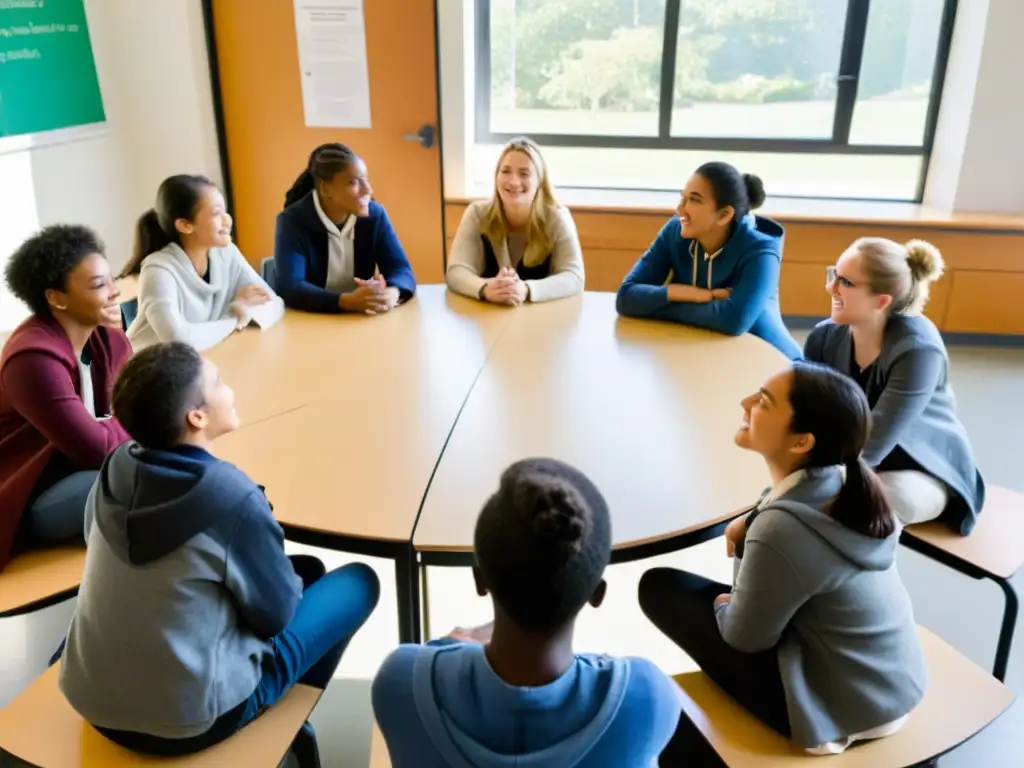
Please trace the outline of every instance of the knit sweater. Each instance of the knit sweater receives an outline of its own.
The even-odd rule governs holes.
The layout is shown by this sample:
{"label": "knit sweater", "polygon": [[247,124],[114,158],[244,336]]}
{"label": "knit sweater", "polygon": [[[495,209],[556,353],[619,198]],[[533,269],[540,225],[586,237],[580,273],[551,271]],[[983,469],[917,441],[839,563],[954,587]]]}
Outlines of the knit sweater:
{"label": "knit sweater", "polygon": [[190,344],[199,350],[208,349],[232,334],[239,322],[228,310],[240,288],[254,283],[271,293],[271,301],[249,308],[251,318],[259,327],[266,328],[277,322],[284,314],[284,303],[252,268],[234,244],[209,250],[209,283],[199,275],[186,253],[177,244],[170,244],[161,250],[148,255],[143,262],[139,280],[139,312],[127,332],[136,351],[159,342],[181,341]]}
{"label": "knit sweater", "polygon": [[584,289],[585,276],[582,252],[575,224],[570,211],[562,206],[549,208],[546,213],[545,226],[552,245],[551,252],[540,266],[530,267],[512,264],[507,242],[492,243],[480,231],[482,222],[491,204],[490,200],[472,202],[465,211],[449,252],[446,282],[451,291],[473,298],[478,298],[481,290],[488,279],[495,276],[499,267],[517,268],[528,289],[530,302],[540,302],[564,298],[581,293]]}
{"label": "knit sweater", "polygon": [[[18,527],[36,483],[55,454],[64,455],[70,466],[80,470],[99,469],[107,455],[129,436],[113,418],[98,420],[89,413],[82,400],[81,373],[71,343],[60,324],[52,318],[30,317],[15,330],[5,344],[0,362],[0,570],[8,563]],[[98,327],[85,345],[90,357],[94,411],[100,417],[110,414],[110,397],[115,378],[131,354],[130,343],[120,330]]]}

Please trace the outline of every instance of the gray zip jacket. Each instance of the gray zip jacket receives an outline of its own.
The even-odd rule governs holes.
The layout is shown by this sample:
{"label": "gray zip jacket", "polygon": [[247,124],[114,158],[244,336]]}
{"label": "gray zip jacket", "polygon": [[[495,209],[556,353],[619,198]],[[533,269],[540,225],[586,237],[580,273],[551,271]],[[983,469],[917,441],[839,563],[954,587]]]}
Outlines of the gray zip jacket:
{"label": "gray zip jacket", "polygon": [[[954,394],[948,378],[949,359],[941,336],[928,317],[914,316],[891,316],[885,329],[881,350],[864,389],[872,409],[872,430],[862,456],[869,465],[877,468],[898,446],[926,473],[951,487],[950,501],[941,518],[965,536],[970,533],[984,504],[985,486],[977,467],[965,429],[957,417]],[[852,337],[850,327],[827,320],[815,327],[804,346],[807,360],[823,363],[847,375],[852,375],[851,364]]]}

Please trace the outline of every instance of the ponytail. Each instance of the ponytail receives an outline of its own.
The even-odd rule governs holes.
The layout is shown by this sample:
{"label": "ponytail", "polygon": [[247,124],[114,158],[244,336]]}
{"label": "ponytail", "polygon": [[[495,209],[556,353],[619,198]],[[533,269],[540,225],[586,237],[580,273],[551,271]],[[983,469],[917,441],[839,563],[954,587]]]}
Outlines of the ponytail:
{"label": "ponytail", "polygon": [[162,249],[174,241],[163,229],[160,224],[159,217],[155,209],[151,209],[138,218],[136,225],[133,252],[131,257],[118,276],[119,279],[131,276],[136,276],[140,273],[143,261],[149,254]]}
{"label": "ponytail", "polygon": [[844,484],[832,503],[829,512],[831,517],[849,529],[874,539],[886,539],[895,531],[894,516],[878,477],[859,456],[845,461],[846,475]]}
{"label": "ponytail", "polygon": [[138,219],[135,230],[135,239],[132,256],[120,274],[119,278],[140,274],[144,259],[150,254],[160,250],[172,243],[180,244],[180,237],[175,223],[181,219],[193,221],[203,195],[214,184],[205,176],[180,174],[166,178],[158,188],[155,207],[148,210]]}
{"label": "ponytail", "polygon": [[866,396],[854,380],[824,365],[802,361],[794,363],[789,399],[793,412],[790,428],[792,434],[811,434],[815,440],[802,465],[805,469],[845,465],[845,481],[828,508],[829,515],[845,527],[871,538],[884,539],[895,533],[896,525],[892,511],[877,476],[860,456],[871,430],[871,412]]}
{"label": "ponytail", "polygon": [[291,187],[286,193],[284,203],[284,207],[286,208],[298,201],[314,189],[316,185],[316,181],[307,167],[297,178]]}
{"label": "ponytail", "polygon": [[286,208],[299,201],[316,188],[317,182],[328,182],[357,159],[355,153],[345,145],[335,142],[321,145],[314,149],[310,155],[306,168],[296,179],[290,189],[286,193],[284,203]]}

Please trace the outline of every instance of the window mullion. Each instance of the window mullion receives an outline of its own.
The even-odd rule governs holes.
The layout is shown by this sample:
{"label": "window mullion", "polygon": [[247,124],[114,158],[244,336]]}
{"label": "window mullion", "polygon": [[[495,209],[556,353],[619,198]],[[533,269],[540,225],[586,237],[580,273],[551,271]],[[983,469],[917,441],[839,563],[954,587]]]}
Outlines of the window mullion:
{"label": "window mullion", "polygon": [[679,24],[681,0],[667,0],[666,4],[660,82],[658,138],[667,140],[671,135],[672,114],[674,103],[674,92]]}
{"label": "window mullion", "polygon": [[861,64],[865,45],[870,5],[870,0],[849,0],[837,81],[837,93],[833,127],[832,143],[845,147],[849,142],[850,130],[857,96]]}
{"label": "window mullion", "polygon": [[477,142],[486,143],[492,131],[491,120],[491,18],[490,0],[475,0],[474,36],[475,44],[474,57],[475,137]]}

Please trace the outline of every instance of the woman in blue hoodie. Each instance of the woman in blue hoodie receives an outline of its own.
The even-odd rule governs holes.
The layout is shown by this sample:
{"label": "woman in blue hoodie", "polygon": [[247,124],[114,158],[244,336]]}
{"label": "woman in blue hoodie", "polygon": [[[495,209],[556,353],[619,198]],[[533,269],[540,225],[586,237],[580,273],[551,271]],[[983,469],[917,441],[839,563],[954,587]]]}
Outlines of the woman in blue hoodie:
{"label": "woman in blue hoodie", "polygon": [[736,557],[734,587],[670,568],[652,569],[642,577],[638,593],[644,613],[689,655],[726,692],[758,718],[812,754],[838,754],[855,741],[885,737],[899,730],[923,695],[926,673],[909,598],[894,564],[900,529],[877,478],[859,456],[868,437],[871,409],[854,381],[822,365],[800,363],[775,375],[742,402],[743,420],[735,439],[739,446],[763,455],[774,485],[750,513],[732,522],[726,530],[727,551]]}
{"label": "woman in blue hoodie", "polygon": [[617,311],[624,316],[664,320],[704,328],[733,336],[750,332],[773,345],[792,360],[801,358],[801,349],[784,326],[779,308],[778,289],[784,230],[773,220],[750,213],[765,201],[764,185],[756,175],[739,173],[735,167],[723,162],[708,162],[698,168],[684,187],[676,212],[623,281],[617,295]]}
{"label": "woman in blue hoodie", "polygon": [[274,287],[288,307],[311,312],[378,314],[386,312],[411,298],[415,293],[416,281],[405,252],[383,206],[373,200],[365,163],[351,149],[339,143],[319,145],[311,154],[307,166],[286,194],[284,210],[277,216],[274,255],[275,272]]}
{"label": "woman in blue hoodie", "polygon": [[585,605],[600,606],[607,588],[602,576],[611,556],[611,528],[608,507],[596,486],[578,470],[552,459],[528,459],[512,465],[502,475],[499,489],[485,505],[476,523],[474,576],[479,595],[491,594],[494,608],[493,628],[485,644],[454,642],[399,646],[384,663],[372,685],[372,705],[395,768],[496,768],[501,767],[646,768],[654,765],[676,728],[681,707],[675,684],[647,660],[574,653],[573,636],[576,617]]}

